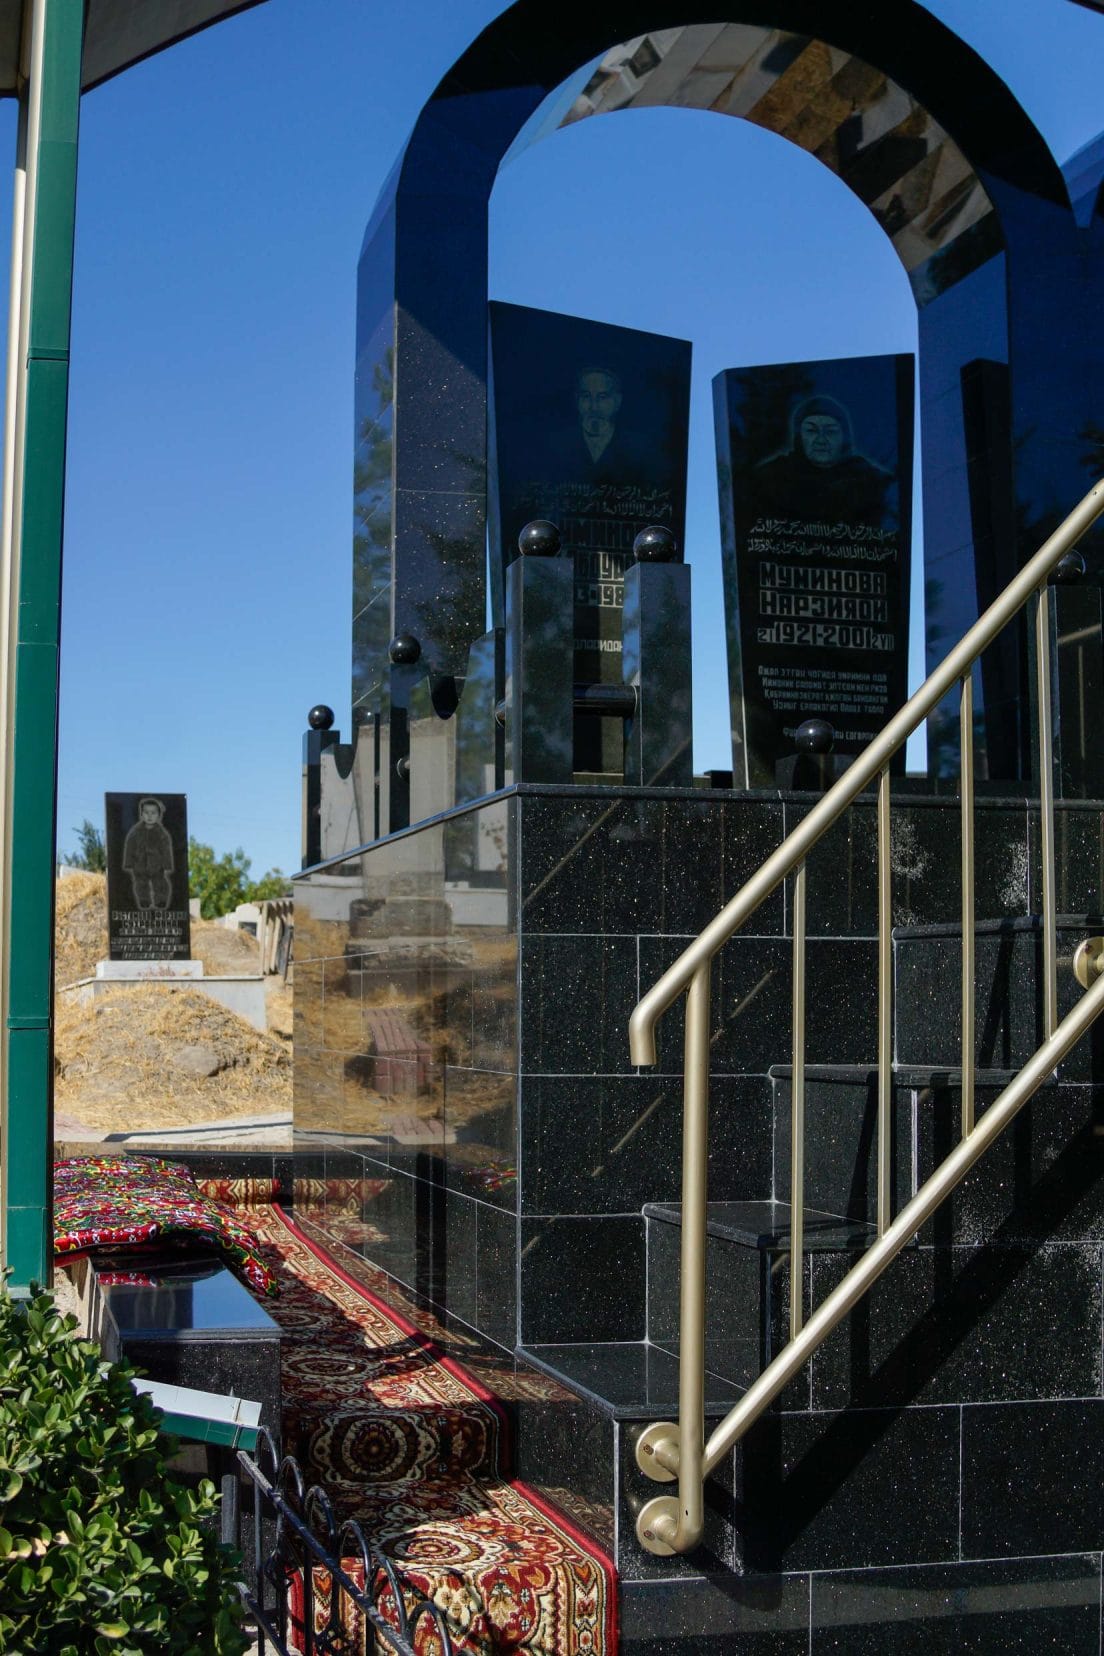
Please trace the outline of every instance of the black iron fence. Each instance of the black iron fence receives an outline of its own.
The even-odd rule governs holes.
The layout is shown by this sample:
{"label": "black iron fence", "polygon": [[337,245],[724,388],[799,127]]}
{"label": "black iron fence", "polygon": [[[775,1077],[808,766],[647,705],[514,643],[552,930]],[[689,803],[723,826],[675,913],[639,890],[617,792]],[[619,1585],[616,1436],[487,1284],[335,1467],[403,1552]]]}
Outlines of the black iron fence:
{"label": "black iron fence", "polygon": [[405,1595],[393,1563],[367,1538],[355,1520],[338,1521],[326,1492],[318,1485],[308,1486],[298,1462],[290,1455],[281,1456],[271,1435],[262,1428],[254,1456],[239,1451],[240,1477],[233,1473],[223,1479],[223,1538],[241,1550],[244,1566],[243,1601],[256,1631],[258,1656],[272,1650],[278,1656],[350,1656],[376,1652],[410,1656],[454,1656],[454,1649],[442,1609],[427,1599],[411,1599],[409,1586]]}

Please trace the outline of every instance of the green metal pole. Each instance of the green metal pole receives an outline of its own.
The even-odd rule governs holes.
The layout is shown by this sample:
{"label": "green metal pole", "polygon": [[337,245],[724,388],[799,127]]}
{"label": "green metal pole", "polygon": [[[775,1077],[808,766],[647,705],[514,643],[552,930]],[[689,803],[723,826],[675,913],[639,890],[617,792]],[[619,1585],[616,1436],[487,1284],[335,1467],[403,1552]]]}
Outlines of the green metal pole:
{"label": "green metal pole", "polygon": [[52,985],[60,602],[72,280],[84,0],[31,0],[28,87],[26,217],[19,337],[26,349],[17,366],[21,379],[14,465],[8,666],[8,773],[3,921],[6,976],[4,1047],[4,1251],[14,1293],[50,1280],[53,1023]]}

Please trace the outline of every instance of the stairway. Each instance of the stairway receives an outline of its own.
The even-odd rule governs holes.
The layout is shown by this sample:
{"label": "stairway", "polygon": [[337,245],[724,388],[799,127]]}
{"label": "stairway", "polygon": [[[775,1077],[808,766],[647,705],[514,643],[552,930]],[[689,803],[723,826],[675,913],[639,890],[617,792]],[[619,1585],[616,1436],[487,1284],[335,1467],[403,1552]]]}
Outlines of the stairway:
{"label": "stairway", "polygon": [[[457,1343],[428,1312],[403,1302],[394,1282],[356,1258],[343,1265],[280,1204],[251,1202],[244,1210],[280,1280],[280,1295],[268,1307],[283,1329],[283,1448],[327,1494],[339,1524],[353,1518],[394,1565],[408,1606],[425,1597],[442,1609],[457,1653],[609,1656],[616,1648],[615,1572],[596,1539],[583,1527],[593,1515],[569,1489],[561,1494],[573,1517],[512,1476],[509,1401],[513,1375],[488,1368],[474,1341],[457,1361]],[[315,1630],[322,1631],[330,1611],[330,1584],[324,1571],[313,1572]],[[351,1650],[366,1635],[347,1600],[342,1611],[343,1636]],[[531,1380],[527,1389],[552,1403],[562,1388]],[[386,1615],[392,1588],[381,1574],[373,1591]],[[429,1624],[422,1623],[415,1649],[436,1650]],[[301,1585],[292,1591],[293,1616],[303,1617]],[[359,1561],[351,1556],[345,1565],[356,1580],[364,1576]],[[355,1192],[358,1210],[372,1193]]]}

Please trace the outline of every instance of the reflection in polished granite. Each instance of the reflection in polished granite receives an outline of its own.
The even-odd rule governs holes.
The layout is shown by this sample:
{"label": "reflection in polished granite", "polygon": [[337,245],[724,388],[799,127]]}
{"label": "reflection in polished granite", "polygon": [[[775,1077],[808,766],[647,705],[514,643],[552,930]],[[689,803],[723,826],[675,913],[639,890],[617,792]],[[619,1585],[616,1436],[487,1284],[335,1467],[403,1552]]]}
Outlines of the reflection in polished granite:
{"label": "reflection in polished granite", "polygon": [[973,1563],[818,1576],[812,1578],[812,1653],[836,1652],[843,1656],[880,1656],[891,1649],[895,1656],[1029,1656],[1046,1649],[1067,1656],[1095,1656],[1100,1642],[1100,1563],[1098,1555],[1019,1559],[1012,1563]]}
{"label": "reflection in polished granite", "polygon": [[137,1335],[146,1336],[165,1332],[199,1334],[232,1328],[236,1337],[255,1330],[278,1338],[278,1325],[231,1271],[221,1264],[202,1265],[180,1260],[165,1264],[143,1260],[141,1274],[150,1280],[144,1283],[102,1282],[99,1291],[117,1327],[124,1336]]}
{"label": "reflection in polished granite", "polygon": [[[678,1406],[678,1361],[668,1353],[640,1340],[620,1343],[532,1344],[521,1346],[520,1353],[538,1367],[565,1379],[574,1389],[595,1400],[620,1419],[663,1418]],[[742,1389],[709,1373],[706,1378],[706,1411],[715,1416],[722,1414],[742,1395]]]}

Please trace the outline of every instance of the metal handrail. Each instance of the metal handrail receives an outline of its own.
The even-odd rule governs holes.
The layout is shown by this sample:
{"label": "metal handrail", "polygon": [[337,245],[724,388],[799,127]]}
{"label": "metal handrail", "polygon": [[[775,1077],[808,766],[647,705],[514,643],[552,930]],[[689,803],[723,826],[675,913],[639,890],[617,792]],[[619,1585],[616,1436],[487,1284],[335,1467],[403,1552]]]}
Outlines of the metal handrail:
{"label": "metal handrail", "polygon": [[[1104,511],[1104,485],[1099,481],[837,782],[640,1000],[629,1021],[630,1058],[640,1066],[656,1064],[655,1026],[681,993],[687,992],[684,1092],[680,1326],[679,1424],[655,1423],[640,1437],[637,1462],[656,1481],[679,1480],[679,1499],[660,1497],[646,1504],[638,1519],[638,1536],[648,1550],[662,1554],[686,1551],[699,1541],[704,1524],[704,1479],[892,1260],[1104,1007],[1104,982],[1094,985],[1071,1014],[1058,1025],[1049,576]],[[794,874],[794,975],[791,1163],[790,1342],[704,1443],[704,1358],[710,990],[712,958],[776,888]],[[803,1327],[802,1299],[804,1151],[804,961],[805,865],[808,854],[875,778],[878,782],[878,963],[877,1240]],[[911,735],[957,685],[960,696],[963,969],[962,974],[962,1141],[891,1224],[890,1217],[890,1138],[892,980],[890,885],[890,762]],[[1019,1076],[974,1126],[975,1019],[974,1015],[973,668],[981,654],[1035,595],[1035,620],[1043,902],[1043,983],[1044,1043]]]}

